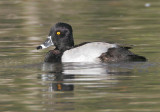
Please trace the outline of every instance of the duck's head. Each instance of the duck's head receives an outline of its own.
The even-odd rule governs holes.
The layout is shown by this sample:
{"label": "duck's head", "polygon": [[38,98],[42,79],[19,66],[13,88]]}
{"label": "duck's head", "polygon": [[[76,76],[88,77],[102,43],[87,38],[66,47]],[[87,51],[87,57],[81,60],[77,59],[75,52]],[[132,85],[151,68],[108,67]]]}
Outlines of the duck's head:
{"label": "duck's head", "polygon": [[74,46],[74,42],[73,38],[72,29],[71,25],[67,24],[68,23],[64,23],[58,22],[60,23],[56,23],[51,29],[48,36],[46,41],[44,43],[37,47],[37,49],[42,49],[50,47],[52,45],[54,45],[56,48],[55,49],[62,51],[62,52],[68,49],[69,49]]}

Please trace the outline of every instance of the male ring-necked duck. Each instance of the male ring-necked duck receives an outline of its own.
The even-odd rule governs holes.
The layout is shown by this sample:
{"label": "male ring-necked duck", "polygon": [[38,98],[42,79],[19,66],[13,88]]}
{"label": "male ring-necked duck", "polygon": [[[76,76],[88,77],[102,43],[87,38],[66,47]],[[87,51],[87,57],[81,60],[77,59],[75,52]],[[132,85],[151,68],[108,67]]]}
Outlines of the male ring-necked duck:
{"label": "male ring-necked duck", "polygon": [[70,25],[66,23],[58,22],[60,23],[56,23],[51,29],[48,36],[46,41],[44,43],[37,47],[37,49],[43,49],[53,45],[55,46],[55,49],[48,52],[45,57],[45,62],[102,62],[111,62],[130,61],[146,61],[146,58],[142,56],[139,56],[133,53],[129,50],[131,48],[129,47],[122,47],[116,44],[114,44],[103,42],[87,42],[74,46],[74,43],[72,29],[71,25]]}

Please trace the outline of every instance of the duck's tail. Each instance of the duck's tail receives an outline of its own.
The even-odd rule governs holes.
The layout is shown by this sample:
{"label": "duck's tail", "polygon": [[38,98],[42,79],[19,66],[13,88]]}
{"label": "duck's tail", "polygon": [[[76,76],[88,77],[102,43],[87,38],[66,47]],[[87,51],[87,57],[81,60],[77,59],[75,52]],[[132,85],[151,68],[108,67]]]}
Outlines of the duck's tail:
{"label": "duck's tail", "polygon": [[135,55],[134,55],[128,55],[129,62],[130,61],[137,61],[144,62],[148,60],[143,56]]}
{"label": "duck's tail", "polygon": [[132,49],[129,47],[121,47],[117,48],[112,48],[108,49],[108,50],[107,52],[102,54],[99,58],[102,60],[100,61],[109,62],[113,62],[128,61],[137,61],[144,62],[148,60],[145,58],[145,57],[137,55],[131,52],[129,49]]}

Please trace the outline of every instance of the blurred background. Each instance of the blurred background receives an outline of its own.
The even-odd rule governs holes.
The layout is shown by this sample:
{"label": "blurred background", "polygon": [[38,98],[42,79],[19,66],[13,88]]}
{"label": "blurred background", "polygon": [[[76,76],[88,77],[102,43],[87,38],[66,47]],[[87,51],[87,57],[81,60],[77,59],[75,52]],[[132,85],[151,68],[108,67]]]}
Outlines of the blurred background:
{"label": "blurred background", "polygon": [[[30,111],[47,112],[95,112],[147,112],[149,111],[156,112],[160,111],[159,103],[160,105],[160,81],[159,83],[160,75],[159,65],[160,59],[160,53],[158,49],[160,48],[160,1],[156,0],[85,0],[0,0],[0,100],[0,112],[26,112]],[[37,51],[36,47],[42,43],[46,38],[51,27],[58,22],[65,22],[71,24],[73,28],[74,38],[76,44],[88,41],[101,41],[119,43],[126,46],[131,46],[135,48],[132,51],[147,58],[148,62],[144,63],[120,64],[94,64],[72,64],[44,64],[43,61],[46,52],[53,48]]]}

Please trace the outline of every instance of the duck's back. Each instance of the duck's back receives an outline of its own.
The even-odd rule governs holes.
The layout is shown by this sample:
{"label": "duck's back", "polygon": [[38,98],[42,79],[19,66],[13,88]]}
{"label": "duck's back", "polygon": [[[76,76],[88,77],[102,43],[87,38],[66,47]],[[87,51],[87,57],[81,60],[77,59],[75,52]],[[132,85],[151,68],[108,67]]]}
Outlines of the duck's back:
{"label": "duck's back", "polygon": [[93,42],[91,43],[87,43],[83,45],[73,48],[64,52],[62,56],[62,62],[96,62],[100,61],[98,57],[103,53],[107,52],[109,48],[114,48],[118,46],[116,44],[112,44],[103,42]]}

